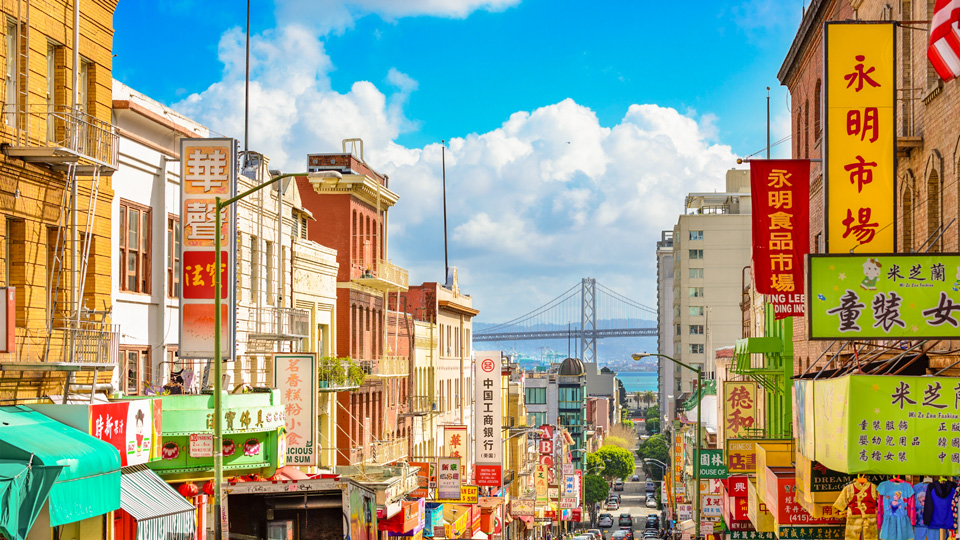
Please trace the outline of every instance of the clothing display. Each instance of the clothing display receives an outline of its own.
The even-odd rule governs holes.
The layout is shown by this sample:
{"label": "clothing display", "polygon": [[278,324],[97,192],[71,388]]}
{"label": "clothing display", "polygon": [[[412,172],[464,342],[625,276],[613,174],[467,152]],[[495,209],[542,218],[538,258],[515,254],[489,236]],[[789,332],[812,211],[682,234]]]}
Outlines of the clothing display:
{"label": "clothing display", "polygon": [[921,482],[913,486],[914,492],[914,502],[916,517],[914,528],[914,540],[939,540],[939,530],[935,529],[928,529],[923,520],[924,504],[926,497],[926,492],[929,484]]}
{"label": "clothing display", "polygon": [[957,484],[952,481],[935,481],[928,484],[923,512],[923,521],[928,529],[944,529],[953,530],[956,526],[952,508]]}
{"label": "clothing display", "polygon": [[877,513],[879,498],[879,494],[875,485],[862,479],[858,479],[844,487],[833,507],[839,511],[846,514],[845,540],[874,540],[878,539],[877,520]]}
{"label": "clothing display", "polygon": [[880,540],[914,540],[914,530],[913,525],[916,519],[913,485],[898,479],[883,481],[877,488],[880,498],[877,515],[877,522]]}

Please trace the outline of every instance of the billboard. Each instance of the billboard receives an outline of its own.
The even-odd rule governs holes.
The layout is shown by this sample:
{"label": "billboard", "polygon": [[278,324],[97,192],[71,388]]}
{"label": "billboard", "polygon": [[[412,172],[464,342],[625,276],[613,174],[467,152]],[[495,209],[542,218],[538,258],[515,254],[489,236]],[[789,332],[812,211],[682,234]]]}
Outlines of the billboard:
{"label": "billboard", "polygon": [[476,353],[476,368],[474,378],[475,389],[474,394],[477,407],[474,416],[475,452],[475,481],[478,486],[499,487],[502,483],[502,446],[503,442],[502,425],[502,376],[501,372],[502,354],[498,351]]}
{"label": "billboard", "polygon": [[317,357],[316,353],[298,353],[296,354],[277,354],[273,355],[274,377],[274,388],[280,390],[285,407],[287,464],[297,466],[317,465],[316,427],[318,391]]}
{"label": "billboard", "polygon": [[[236,216],[232,208],[225,208],[222,213],[221,231],[215,231],[216,197],[226,200],[236,195],[237,179],[236,140],[228,138],[215,138],[201,139],[186,138],[181,140],[180,151],[181,188],[180,227],[181,284],[179,318],[180,329],[179,356],[183,358],[214,358],[215,323],[214,288],[215,271],[219,271],[221,283],[221,351],[223,360],[234,358],[235,344],[235,295],[238,262],[236,258]],[[221,238],[221,267],[215,270],[215,242],[217,233]]]}

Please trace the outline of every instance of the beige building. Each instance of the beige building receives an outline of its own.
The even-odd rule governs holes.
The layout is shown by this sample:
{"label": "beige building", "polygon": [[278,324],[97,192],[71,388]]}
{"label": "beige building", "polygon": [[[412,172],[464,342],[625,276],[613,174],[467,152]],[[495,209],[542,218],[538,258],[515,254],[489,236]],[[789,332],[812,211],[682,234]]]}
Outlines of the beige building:
{"label": "beige building", "polygon": [[[715,369],[712,353],[716,348],[734,344],[742,332],[742,318],[740,306],[743,282],[750,279],[745,272],[751,261],[751,200],[749,190],[749,170],[729,170],[726,177],[726,191],[721,193],[691,193],[686,197],[685,214],[680,216],[673,232],[673,317],[660,322],[673,322],[673,358],[695,366],[702,366],[705,378],[715,378]],[[696,376],[690,370],[678,370],[676,377],[679,381],[679,396],[694,391]]]}

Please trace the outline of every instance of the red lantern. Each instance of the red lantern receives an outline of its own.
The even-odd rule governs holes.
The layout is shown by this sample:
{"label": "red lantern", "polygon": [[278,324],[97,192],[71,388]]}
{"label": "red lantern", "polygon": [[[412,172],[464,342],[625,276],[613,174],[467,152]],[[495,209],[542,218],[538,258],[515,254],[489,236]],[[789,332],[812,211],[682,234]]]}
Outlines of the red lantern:
{"label": "red lantern", "polygon": [[209,496],[213,496],[214,494],[214,483],[211,479],[205,483],[204,484],[202,488],[203,493]]}
{"label": "red lantern", "polygon": [[178,487],[178,491],[182,496],[187,497],[193,497],[199,494],[199,489],[193,482],[187,482],[182,484]]}

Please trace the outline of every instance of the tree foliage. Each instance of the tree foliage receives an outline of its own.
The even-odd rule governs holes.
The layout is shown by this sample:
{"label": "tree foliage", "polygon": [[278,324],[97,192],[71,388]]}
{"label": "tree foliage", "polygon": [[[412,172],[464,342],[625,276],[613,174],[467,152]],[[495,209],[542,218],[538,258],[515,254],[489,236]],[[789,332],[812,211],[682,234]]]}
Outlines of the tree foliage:
{"label": "tree foliage", "polygon": [[629,451],[621,447],[605,444],[595,454],[604,465],[602,471],[603,477],[608,477],[624,479],[634,473],[635,469],[635,464],[633,454]]}
{"label": "tree foliage", "polygon": [[611,435],[605,438],[604,441],[605,445],[610,445],[615,446],[626,449],[626,450],[630,450],[631,446],[629,442],[625,439],[621,437]]}
{"label": "tree foliage", "polygon": [[[666,439],[663,435],[654,435],[641,444],[636,454],[642,459],[654,459],[666,464],[669,457],[669,452]],[[657,465],[647,465],[645,468],[650,476],[657,480],[662,479],[663,472],[661,467]]]}
{"label": "tree foliage", "polygon": [[652,434],[661,432],[660,425],[660,415],[658,405],[648,408],[645,414],[645,428],[648,433]]}
{"label": "tree foliage", "polygon": [[609,487],[606,481],[599,475],[592,474],[584,477],[584,495],[587,503],[594,503],[604,501],[606,498],[608,493]]}

